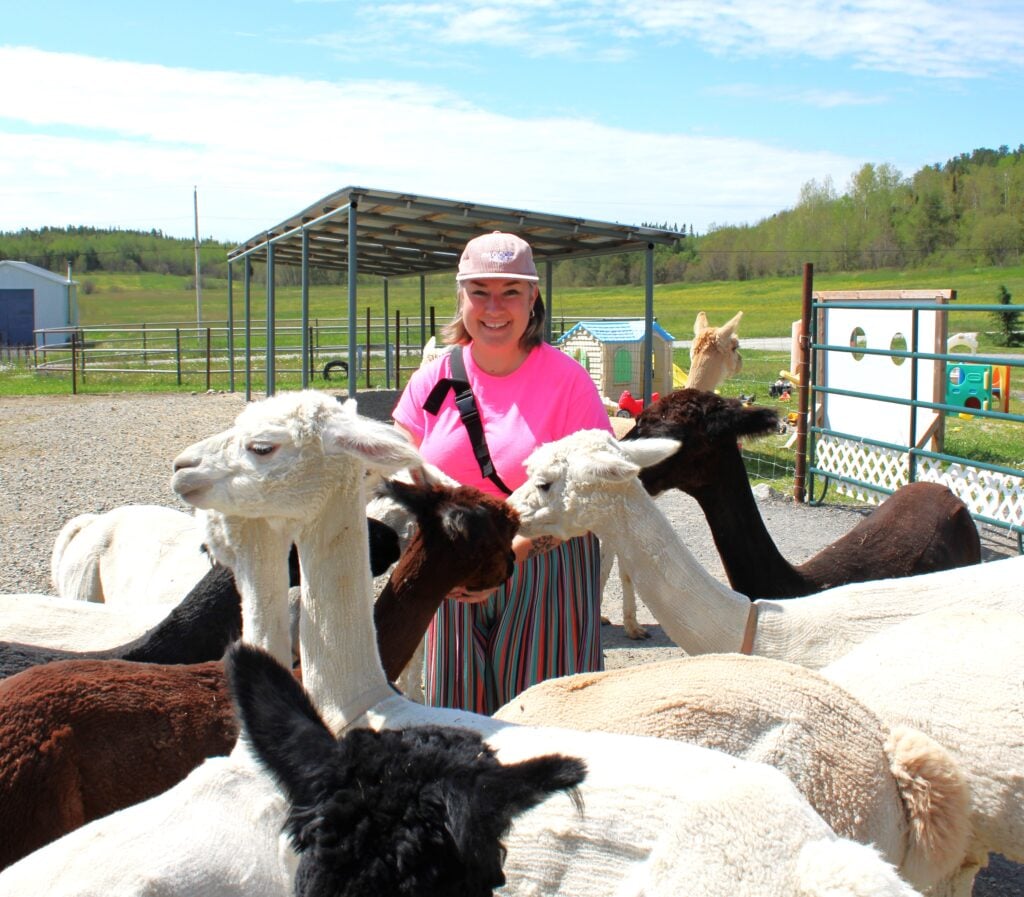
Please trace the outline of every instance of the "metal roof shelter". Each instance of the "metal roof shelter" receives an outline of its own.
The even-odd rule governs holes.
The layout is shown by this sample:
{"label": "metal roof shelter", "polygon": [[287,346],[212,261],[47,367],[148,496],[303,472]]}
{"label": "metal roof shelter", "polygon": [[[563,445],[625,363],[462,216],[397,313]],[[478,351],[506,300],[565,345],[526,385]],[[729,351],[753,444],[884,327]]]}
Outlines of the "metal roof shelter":
{"label": "metal roof shelter", "polygon": [[[349,370],[356,371],[356,274],[374,274],[385,278],[385,302],[387,278],[429,274],[455,270],[464,245],[475,236],[497,230],[514,232],[529,242],[539,269],[544,262],[545,300],[550,310],[553,261],[632,251],[646,251],[645,294],[646,341],[645,396],[650,399],[653,308],[653,246],[675,244],[682,235],[672,230],[623,224],[352,186],[328,195],[283,222],[247,240],[229,252],[229,319],[231,312],[232,264],[249,260],[267,264],[267,395],[273,394],[274,264],[301,266],[303,333],[308,333],[308,273],[309,267],[348,271]],[[247,334],[249,329],[250,265],[244,264]],[[356,377],[349,377],[349,394],[354,396]],[[426,316],[421,286],[421,320]]]}

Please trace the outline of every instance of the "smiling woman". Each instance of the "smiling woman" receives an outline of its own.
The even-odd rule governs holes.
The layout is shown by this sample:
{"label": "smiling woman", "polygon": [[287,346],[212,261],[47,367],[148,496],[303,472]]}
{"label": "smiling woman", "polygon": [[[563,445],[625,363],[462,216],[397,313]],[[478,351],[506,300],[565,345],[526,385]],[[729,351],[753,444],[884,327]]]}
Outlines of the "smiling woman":
{"label": "smiling woman", "polygon": [[[545,313],[530,245],[516,235],[496,232],[470,240],[461,257],[457,278],[457,308],[443,336],[455,349],[421,368],[411,379],[394,412],[395,423],[419,448],[423,457],[459,482],[501,497],[524,480],[523,462],[537,445],[581,429],[610,429],[607,412],[589,375],[576,361],[543,341]],[[513,546],[518,562],[511,578],[495,592],[450,593],[427,632],[427,703],[489,713],[532,684],[551,677],[601,669],[599,546],[589,534],[562,543],[516,537]]]}

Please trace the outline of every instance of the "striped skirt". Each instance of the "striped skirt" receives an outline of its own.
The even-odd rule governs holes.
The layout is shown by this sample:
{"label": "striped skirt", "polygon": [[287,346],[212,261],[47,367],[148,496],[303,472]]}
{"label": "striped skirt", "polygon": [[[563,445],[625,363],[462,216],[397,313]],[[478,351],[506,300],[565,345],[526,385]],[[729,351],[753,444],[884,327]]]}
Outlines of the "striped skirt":
{"label": "striped skirt", "polygon": [[572,539],[547,552],[518,563],[510,579],[485,602],[474,604],[445,599],[427,631],[425,688],[427,704],[467,710],[488,715],[533,684],[556,676],[603,670],[600,625],[600,555],[598,539],[590,534]]}

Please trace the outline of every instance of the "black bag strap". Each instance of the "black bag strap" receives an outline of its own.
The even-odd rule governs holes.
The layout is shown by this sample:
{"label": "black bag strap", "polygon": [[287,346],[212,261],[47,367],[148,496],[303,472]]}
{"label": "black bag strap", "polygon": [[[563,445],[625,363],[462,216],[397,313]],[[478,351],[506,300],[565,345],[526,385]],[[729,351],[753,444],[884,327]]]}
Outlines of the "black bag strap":
{"label": "black bag strap", "polygon": [[512,493],[497,473],[489,453],[481,420],[467,375],[463,358],[463,346],[456,346],[449,354],[452,377],[439,380],[434,386],[423,405],[423,409],[429,413],[436,415],[449,390],[455,391],[455,402],[462,421],[467,431],[482,475],[490,480],[507,495]]}

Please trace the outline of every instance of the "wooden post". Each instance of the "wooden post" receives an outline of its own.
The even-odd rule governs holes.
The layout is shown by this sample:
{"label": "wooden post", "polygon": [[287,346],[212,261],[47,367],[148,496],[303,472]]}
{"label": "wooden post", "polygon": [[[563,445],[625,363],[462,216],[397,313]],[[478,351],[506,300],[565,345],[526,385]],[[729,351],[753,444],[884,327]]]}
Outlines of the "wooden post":
{"label": "wooden post", "polygon": [[71,362],[72,384],[72,394],[77,395],[77,333],[72,331],[71,338]]}
{"label": "wooden post", "polygon": [[799,336],[800,355],[796,373],[798,380],[798,412],[794,488],[794,499],[800,503],[806,502],[806,478],[807,460],[808,414],[810,386],[809,380],[810,360],[810,331],[813,285],[813,264],[808,262],[803,265],[803,279],[801,332]]}

